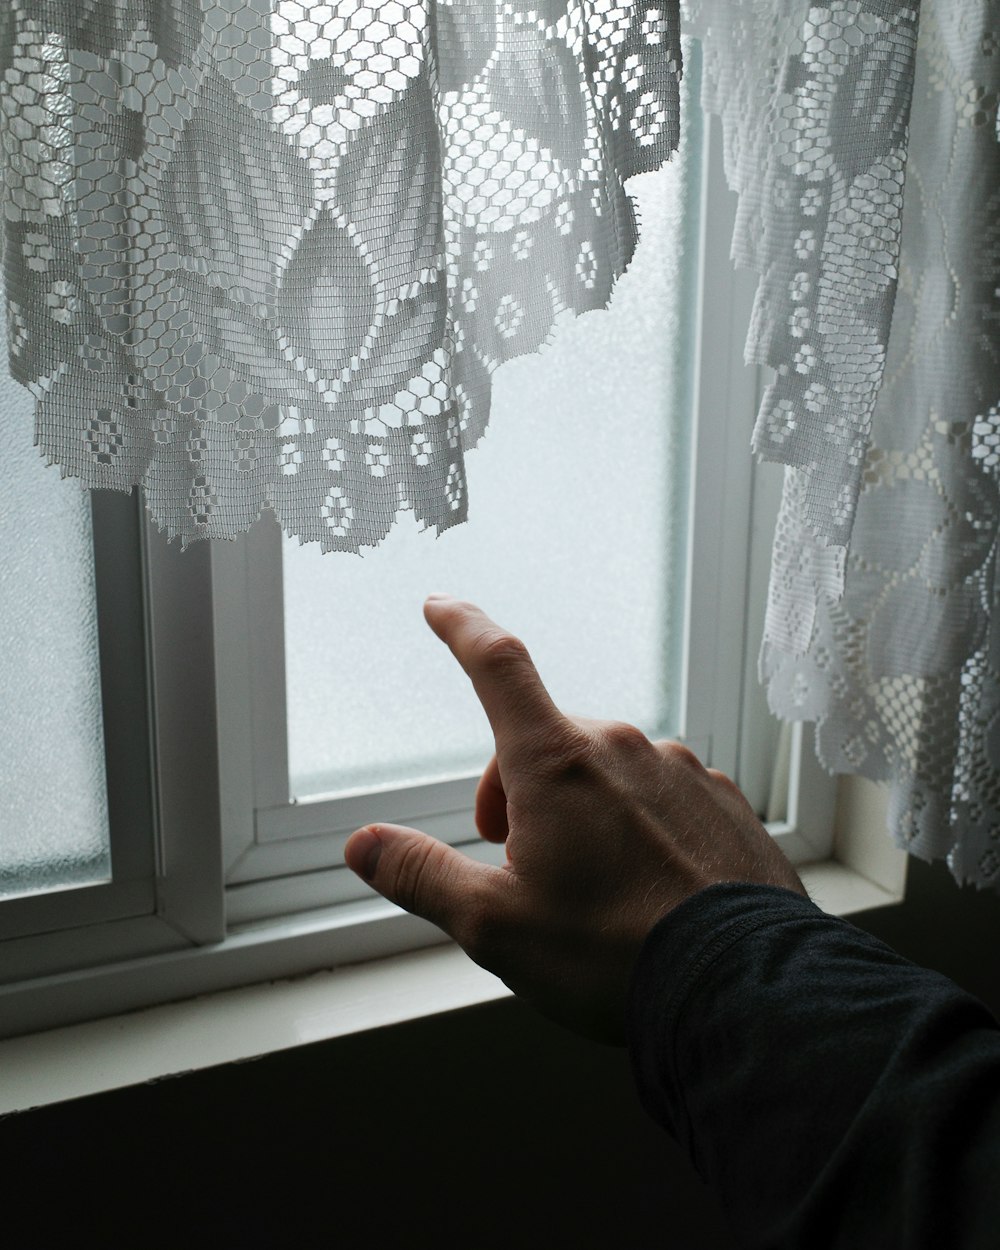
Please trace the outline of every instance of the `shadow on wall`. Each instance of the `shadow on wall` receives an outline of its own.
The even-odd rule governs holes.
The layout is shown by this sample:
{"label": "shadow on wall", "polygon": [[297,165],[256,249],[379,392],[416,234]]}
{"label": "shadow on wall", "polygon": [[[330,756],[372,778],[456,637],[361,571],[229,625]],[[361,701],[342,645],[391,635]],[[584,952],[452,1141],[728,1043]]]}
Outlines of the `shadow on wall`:
{"label": "shadow on wall", "polygon": [[1000,895],[991,891],[980,891],[972,886],[958,887],[943,861],[930,864],[911,858],[908,867],[906,900],[901,906],[880,909],[852,917],[853,921],[915,962],[943,973],[983,1001],[996,1017],[1000,1018],[1000,962],[995,954],[1000,940]]}

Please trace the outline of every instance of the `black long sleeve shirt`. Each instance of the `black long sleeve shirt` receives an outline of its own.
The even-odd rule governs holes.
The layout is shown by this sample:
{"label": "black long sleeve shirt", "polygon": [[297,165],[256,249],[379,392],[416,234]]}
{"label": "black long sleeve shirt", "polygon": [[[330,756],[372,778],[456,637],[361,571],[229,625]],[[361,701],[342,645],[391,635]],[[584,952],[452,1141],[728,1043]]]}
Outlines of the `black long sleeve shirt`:
{"label": "black long sleeve shirt", "polygon": [[1000,1250],[1000,1028],[984,1005],[941,975],[916,966],[876,939],[792,892],[774,887],[728,884],[705,889],[664,918],[648,936],[635,970],[629,1009],[629,1045],[640,1096],[647,1111],[687,1149],[699,1173],[718,1195],[740,1246],[812,1250]]}

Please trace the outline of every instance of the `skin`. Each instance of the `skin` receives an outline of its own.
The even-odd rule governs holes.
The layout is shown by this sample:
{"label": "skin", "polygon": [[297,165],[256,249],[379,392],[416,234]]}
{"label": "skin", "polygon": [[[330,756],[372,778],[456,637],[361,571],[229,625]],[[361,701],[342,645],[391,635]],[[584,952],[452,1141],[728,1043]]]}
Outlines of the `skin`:
{"label": "skin", "polygon": [[379,823],[355,831],[345,847],[346,864],[389,900],[443,928],[478,964],[495,973],[517,994],[551,1018],[595,1040],[623,1045],[628,989],[638,954],[652,926],[687,898],[718,882],[747,882],[779,886],[806,895],[800,879],[734,782],[717,770],[705,768],[689,749],[672,741],[652,742],[631,724],[566,716],[555,707],[523,643],[471,604],[435,594],[424,605],[425,618],[468,675],[493,729],[496,751],[478,784],[475,821],[482,838],[507,845],[506,866],[483,865],[417,830]]}

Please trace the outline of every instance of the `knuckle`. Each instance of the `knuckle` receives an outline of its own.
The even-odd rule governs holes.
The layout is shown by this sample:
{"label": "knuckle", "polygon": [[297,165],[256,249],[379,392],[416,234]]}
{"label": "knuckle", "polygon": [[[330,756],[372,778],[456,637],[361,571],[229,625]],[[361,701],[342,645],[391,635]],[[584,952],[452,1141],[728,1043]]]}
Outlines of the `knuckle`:
{"label": "knuckle", "polygon": [[661,749],[667,760],[678,765],[693,768],[699,771],[706,771],[698,756],[688,747],[681,743],[674,741],[669,741],[662,744]]}
{"label": "knuckle", "polygon": [[626,722],[613,722],[604,729],[604,738],[611,746],[631,751],[641,750],[650,746],[647,736],[635,726]]}
{"label": "knuckle", "polygon": [[481,641],[478,648],[478,659],[485,669],[502,670],[512,663],[521,663],[529,658],[527,647],[521,639],[509,633],[501,632],[487,634]]}
{"label": "knuckle", "polygon": [[707,775],[715,781],[723,784],[732,791],[742,796],[742,792],[736,782],[728,775],[720,770],[713,768],[706,768]]}
{"label": "knuckle", "polygon": [[539,766],[546,776],[555,781],[578,781],[589,774],[593,766],[595,751],[595,742],[591,735],[568,723],[559,733],[550,736],[539,756]]}
{"label": "knuckle", "polygon": [[432,840],[420,838],[408,841],[403,847],[394,866],[393,886],[394,896],[404,907],[419,914],[423,913],[436,846]]}

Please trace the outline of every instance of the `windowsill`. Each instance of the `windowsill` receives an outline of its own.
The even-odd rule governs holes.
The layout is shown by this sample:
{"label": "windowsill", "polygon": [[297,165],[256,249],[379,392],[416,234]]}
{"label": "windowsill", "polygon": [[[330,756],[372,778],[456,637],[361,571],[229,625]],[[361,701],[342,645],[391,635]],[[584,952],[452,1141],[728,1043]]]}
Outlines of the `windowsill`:
{"label": "windowsill", "polygon": [[0,1095],[0,1115],[209,1067],[256,1058],[274,1052],[491,1001],[511,993],[496,977],[475,965],[456,945],[450,943],[366,963],[289,980],[247,986],[0,1042],[0,1068],[6,1076]]}
{"label": "windowsill", "polygon": [[[511,993],[497,978],[477,966],[455,945],[449,943],[300,978],[248,986],[0,1042],[0,1068],[6,1077],[0,1096],[0,1115],[219,1065],[500,999]],[[878,839],[840,839],[838,859],[799,870],[812,898],[831,914],[845,915],[901,901],[905,876],[905,857],[891,847],[880,827]],[[852,780],[848,806],[868,826],[879,800]]]}

